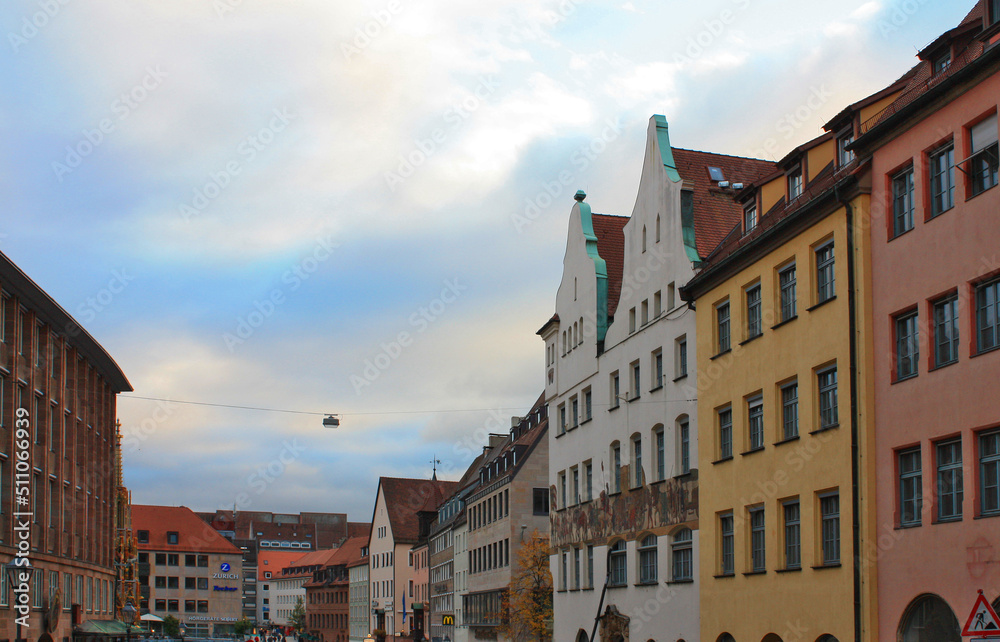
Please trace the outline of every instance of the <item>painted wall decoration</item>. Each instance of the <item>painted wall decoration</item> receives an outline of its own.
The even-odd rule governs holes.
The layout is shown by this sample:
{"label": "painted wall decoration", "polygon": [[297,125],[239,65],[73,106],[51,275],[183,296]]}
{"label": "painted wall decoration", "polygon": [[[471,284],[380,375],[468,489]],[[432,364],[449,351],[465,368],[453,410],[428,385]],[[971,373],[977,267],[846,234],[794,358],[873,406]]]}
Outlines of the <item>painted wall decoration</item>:
{"label": "painted wall decoration", "polygon": [[[595,500],[561,510],[553,511],[550,515],[551,527],[551,546],[555,548],[571,544],[590,543],[603,544],[612,536],[633,539],[640,533],[646,531],[661,531],[675,525],[698,520],[698,472],[695,468],[690,474],[651,484],[644,484],[638,488],[610,495],[604,490]],[[622,468],[623,479],[627,479],[627,467]],[[551,491],[554,499],[556,490],[552,486]]]}

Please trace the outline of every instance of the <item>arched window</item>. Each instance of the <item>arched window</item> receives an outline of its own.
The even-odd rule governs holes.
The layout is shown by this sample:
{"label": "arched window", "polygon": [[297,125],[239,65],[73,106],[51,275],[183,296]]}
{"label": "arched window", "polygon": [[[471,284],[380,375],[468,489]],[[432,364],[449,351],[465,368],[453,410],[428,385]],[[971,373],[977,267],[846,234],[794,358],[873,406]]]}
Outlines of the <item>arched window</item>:
{"label": "arched window", "polygon": [[576,637],[575,642],[588,642],[588,634],[582,629],[580,629]]}
{"label": "arched window", "polygon": [[818,638],[816,642],[839,642],[835,636],[828,634],[824,634]]}
{"label": "arched window", "polygon": [[687,528],[683,528],[675,534],[671,545],[672,551],[672,569],[673,581],[687,581],[693,579],[693,535],[691,530]]}
{"label": "arched window", "polygon": [[723,633],[718,637],[716,642],[735,642],[734,638],[731,634],[727,633]]}
{"label": "arched window", "polygon": [[657,551],[657,540],[655,535],[650,534],[641,539],[638,546],[639,572],[640,583],[657,583],[658,556]]}
{"label": "arched window", "polygon": [[610,552],[610,584],[614,586],[623,586],[627,585],[627,561],[626,542],[623,540],[619,540],[612,545]]}
{"label": "arched window", "polygon": [[782,642],[782,639],[777,635],[773,633],[769,633],[763,638],[761,642]]}
{"label": "arched window", "polygon": [[899,642],[961,642],[960,626],[952,610],[944,600],[936,595],[924,594],[914,599],[906,610],[901,620],[898,638]]}

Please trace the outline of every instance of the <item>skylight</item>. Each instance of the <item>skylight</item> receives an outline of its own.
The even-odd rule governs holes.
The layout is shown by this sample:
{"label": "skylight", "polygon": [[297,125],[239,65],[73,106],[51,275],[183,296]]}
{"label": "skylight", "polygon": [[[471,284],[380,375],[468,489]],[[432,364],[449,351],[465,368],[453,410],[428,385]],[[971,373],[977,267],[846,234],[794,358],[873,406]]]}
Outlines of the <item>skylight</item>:
{"label": "skylight", "polygon": [[720,167],[713,167],[711,166],[707,168],[710,176],[711,180],[716,182],[725,180],[724,175]]}

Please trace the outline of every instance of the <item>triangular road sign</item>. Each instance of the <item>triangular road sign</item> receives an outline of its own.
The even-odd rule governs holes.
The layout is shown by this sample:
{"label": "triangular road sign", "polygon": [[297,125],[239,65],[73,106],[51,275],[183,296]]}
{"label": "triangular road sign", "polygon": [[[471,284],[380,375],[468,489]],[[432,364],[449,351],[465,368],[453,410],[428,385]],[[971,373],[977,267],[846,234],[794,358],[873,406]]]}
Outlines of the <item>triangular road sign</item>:
{"label": "triangular road sign", "polygon": [[962,632],[962,636],[969,636],[984,635],[992,637],[1000,637],[1000,619],[980,590],[976,603],[968,619]]}

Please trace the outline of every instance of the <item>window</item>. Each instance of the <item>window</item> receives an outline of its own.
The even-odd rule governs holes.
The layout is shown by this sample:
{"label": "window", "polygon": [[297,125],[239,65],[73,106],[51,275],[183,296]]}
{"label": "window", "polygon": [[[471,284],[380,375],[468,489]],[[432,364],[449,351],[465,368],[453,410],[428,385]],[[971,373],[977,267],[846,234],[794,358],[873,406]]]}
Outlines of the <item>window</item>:
{"label": "window", "polygon": [[900,504],[900,526],[907,526],[919,525],[921,520],[922,495],[921,482],[922,478],[921,471],[920,448],[898,452],[898,459]]}
{"label": "window", "polygon": [[853,151],[846,148],[854,142],[854,135],[852,131],[838,138],[838,158],[840,167],[847,165],[854,160],[855,156]]}
{"label": "window", "polygon": [[937,75],[946,71],[951,65],[951,52],[947,52],[934,59],[932,63],[933,69],[933,74]]}
{"label": "window", "polygon": [[765,555],[765,517],[763,507],[756,507],[748,510],[750,520],[750,536],[751,572],[762,572],[766,570]]}
{"label": "window", "polygon": [[657,582],[657,541],[655,535],[647,535],[641,541],[638,546],[639,568],[639,581],[644,584]]}
{"label": "window", "polygon": [[576,466],[571,469],[572,485],[572,496],[575,504],[579,504],[581,501],[579,481],[579,470]]}
{"label": "window", "polygon": [[749,339],[758,336],[762,333],[761,304],[761,289],[759,283],[746,290],[747,330],[747,338]]}
{"label": "window", "polygon": [[158,589],[166,589],[166,582],[167,578],[164,576],[154,576],[154,587]]}
{"label": "window", "polygon": [[918,319],[917,313],[913,312],[899,317],[895,320],[896,338],[896,369],[897,381],[917,375],[917,364],[919,356],[918,335],[917,323]]}
{"label": "window", "polygon": [[624,540],[618,540],[612,547],[610,553],[610,585],[615,586],[625,586],[627,583],[627,561],[626,544]]}
{"label": "window", "polygon": [[691,530],[687,528],[683,528],[676,533],[671,544],[672,552],[672,580],[676,582],[679,581],[689,581],[693,580],[693,535]]}
{"label": "window", "polygon": [[560,404],[558,407],[559,421],[559,425],[558,434],[564,434],[567,429],[567,412],[565,404]]}
{"label": "window", "polygon": [[727,408],[718,412],[719,428],[719,455],[720,459],[732,458],[732,413],[731,408]]}
{"label": "window", "polygon": [[591,389],[589,387],[583,391],[583,421],[589,421],[592,417],[592,396]]}
{"label": "window", "polygon": [[574,567],[572,589],[575,590],[580,590],[581,574],[581,548],[574,548],[573,551],[574,563]]}
{"label": "window", "polygon": [[168,554],[167,559],[167,566],[179,566],[179,554]]}
{"label": "window", "polygon": [[681,474],[687,474],[691,471],[690,462],[690,432],[688,419],[685,417],[679,420],[678,424],[680,460],[680,468]]}
{"label": "window", "polygon": [[643,481],[642,454],[642,444],[640,436],[635,436],[632,440],[632,487],[637,488],[641,486]]}
{"label": "window", "polygon": [[653,299],[653,314],[654,318],[659,317],[662,311],[661,291],[655,291]]}
{"label": "window", "polygon": [[665,437],[663,427],[654,429],[654,439],[656,455],[656,459],[655,463],[656,467],[656,480],[663,480],[666,478],[665,471]]}
{"label": "window", "polygon": [[930,182],[931,214],[932,218],[954,207],[954,144],[949,144],[945,147],[937,150],[930,155]]}
{"label": "window", "polygon": [[727,352],[730,348],[730,336],[729,327],[730,321],[729,306],[728,301],[716,306],[717,326],[717,341],[718,353]]}
{"label": "window", "polygon": [[672,310],[675,306],[675,286],[674,282],[670,282],[667,287],[667,310]]}
{"label": "window", "polygon": [[163,612],[166,611],[166,599],[156,599],[154,603],[155,605],[155,610]]}
{"label": "window", "polygon": [[549,491],[545,488],[533,488],[533,515],[549,515]]}
{"label": "window", "polygon": [[584,497],[587,502],[593,499],[593,468],[592,463],[588,461],[585,465],[585,493]]}
{"label": "window", "polygon": [[976,288],[976,319],[978,352],[982,352],[1000,346],[1000,308],[998,304],[1000,300],[1000,279],[992,282],[981,285]]}
{"label": "window", "polygon": [[688,357],[686,335],[676,340],[676,372],[675,376],[679,379],[688,375]]}
{"label": "window", "polygon": [[175,589],[179,588],[179,578],[175,576],[167,576],[167,589]]}
{"label": "window", "polygon": [[187,590],[196,590],[196,577],[184,577],[184,588]]}
{"label": "window", "polygon": [[634,307],[629,310],[629,333],[634,333],[636,330],[636,310]]}
{"label": "window", "polygon": [[786,440],[795,438],[799,435],[798,420],[798,390],[797,381],[782,386],[781,391],[782,415],[782,439]]}
{"label": "window", "polygon": [[839,503],[839,494],[831,494],[820,497],[822,564],[827,565],[840,564],[840,526]]}
{"label": "window", "polygon": [[981,513],[985,515],[1000,514],[1000,431],[993,431],[979,436],[979,445],[981,496]]}
{"label": "window", "polygon": [[747,205],[744,209],[744,232],[747,233],[753,230],[757,224],[757,212],[756,203]]}
{"label": "window", "polygon": [[748,400],[748,426],[750,451],[758,450],[764,447],[763,406],[762,397],[758,395]]}
{"label": "window", "polygon": [[937,444],[936,448],[937,464],[937,487],[938,521],[945,521],[962,518],[963,485],[961,440],[957,439]]}
{"label": "window", "polygon": [[[197,578],[197,590],[208,590],[208,578],[202,577]],[[265,584],[265,591],[267,587]]]}
{"label": "window", "polygon": [[610,375],[611,408],[618,408],[620,404],[620,384],[619,373],[616,371]]}
{"label": "window", "polygon": [[571,426],[576,428],[579,424],[579,405],[578,398],[575,396],[571,398]]}
{"label": "window", "polygon": [[969,173],[971,184],[971,196],[975,196],[984,191],[996,185],[998,181],[998,143],[997,117],[995,114],[970,129],[972,155],[968,161]]}
{"label": "window", "polygon": [[892,177],[893,221],[893,236],[897,236],[913,228],[914,189],[913,170],[911,166]]}
{"label": "window", "polygon": [[192,554],[185,554],[185,567],[196,567],[196,555]]}
{"label": "window", "polygon": [[196,612],[196,600],[184,600],[184,611],[188,613],[192,613]]}
{"label": "window", "polygon": [[632,393],[630,397],[630,400],[638,398],[641,396],[641,386],[640,363],[637,361],[631,364],[632,380]]}
{"label": "window", "polygon": [[594,545],[587,545],[587,588],[594,588]]}
{"label": "window", "polygon": [[646,325],[649,321],[649,307],[648,300],[643,300],[640,307],[641,321],[641,325]]}
{"label": "window", "polygon": [[165,566],[167,557],[165,553],[155,553],[155,565]]}
{"label": "window", "polygon": [[831,242],[815,250],[817,279],[817,303],[821,303],[835,297],[834,244]]}
{"label": "window", "polygon": [[617,493],[621,491],[621,449],[619,444],[616,441],[612,446],[612,462],[613,492]]}
{"label": "window", "polygon": [[988,7],[988,20],[990,25],[1000,22],[1000,0],[990,0]]}
{"label": "window", "polygon": [[662,387],[663,383],[663,360],[662,349],[658,349],[653,354],[653,374],[652,389],[656,389]]}
{"label": "window", "polygon": [[819,372],[817,375],[819,398],[820,422],[820,428],[828,428],[839,424],[838,409],[837,376],[837,372],[836,367]]}
{"label": "window", "polygon": [[641,252],[645,253],[647,249],[647,231],[645,226],[642,227],[641,248]]}
{"label": "window", "polygon": [[800,503],[796,500],[783,503],[785,568],[801,568],[801,538],[800,515]]}
{"label": "window", "polygon": [[779,271],[779,291],[780,301],[781,321],[787,321],[797,316],[796,301],[796,278],[795,263]]}
{"label": "window", "polygon": [[197,555],[197,567],[208,568],[208,555],[202,554]]}
{"label": "window", "polygon": [[137,533],[137,539],[138,543],[142,543],[144,544],[149,543],[149,530],[138,530]]}
{"label": "window", "polygon": [[802,194],[803,184],[802,167],[797,167],[787,176],[789,201],[793,200]]}
{"label": "window", "polygon": [[167,543],[173,545],[178,544],[178,532],[167,532]]}
{"label": "window", "polygon": [[935,366],[939,367],[957,361],[959,344],[958,307],[958,299],[956,294],[936,302],[933,308],[934,322]]}
{"label": "window", "polygon": [[732,513],[720,514],[720,575],[730,575],[734,574],[734,519]]}
{"label": "window", "polygon": [[[558,474],[559,492],[559,501],[558,508],[559,510],[567,508],[567,490],[566,473],[563,471]],[[491,521],[487,516],[487,522]]]}
{"label": "window", "polygon": [[660,242],[661,238],[661,220],[658,214],[655,221],[655,242]]}

